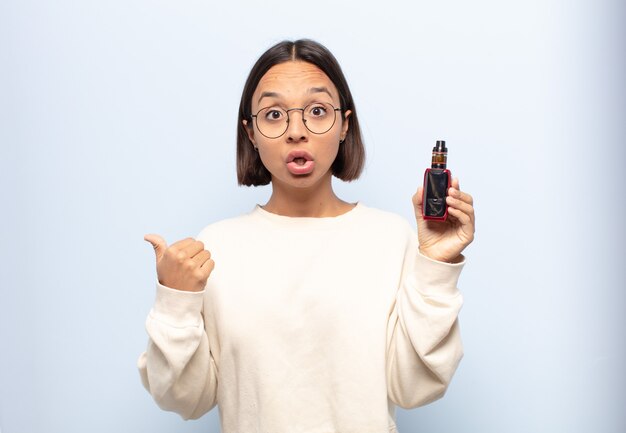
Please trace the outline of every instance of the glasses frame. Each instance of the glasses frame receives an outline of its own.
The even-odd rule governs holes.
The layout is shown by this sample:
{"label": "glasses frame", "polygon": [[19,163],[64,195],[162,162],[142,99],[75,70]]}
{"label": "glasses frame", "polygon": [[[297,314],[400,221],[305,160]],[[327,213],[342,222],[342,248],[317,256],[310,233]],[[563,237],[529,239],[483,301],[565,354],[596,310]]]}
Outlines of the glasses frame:
{"label": "glasses frame", "polygon": [[[255,123],[259,132],[265,137],[270,139],[274,139],[279,138],[285,134],[289,128],[290,116],[289,117],[290,111],[301,111],[302,113],[301,119],[303,123],[307,130],[313,134],[317,135],[321,135],[326,133],[331,130],[336,122],[336,115],[338,111],[342,113],[342,108],[335,108],[332,104],[325,102],[314,102],[302,107],[296,107],[283,110],[287,113],[287,119],[285,123],[285,128],[283,132],[279,135],[275,136],[269,136],[263,133],[261,129],[258,124],[258,116],[260,112],[271,107],[264,107],[257,111],[257,113],[250,116],[255,119]],[[332,123],[329,128],[325,131],[320,133],[312,131],[307,125],[304,117],[305,109],[314,104],[323,104],[328,105],[333,108],[334,118]]]}

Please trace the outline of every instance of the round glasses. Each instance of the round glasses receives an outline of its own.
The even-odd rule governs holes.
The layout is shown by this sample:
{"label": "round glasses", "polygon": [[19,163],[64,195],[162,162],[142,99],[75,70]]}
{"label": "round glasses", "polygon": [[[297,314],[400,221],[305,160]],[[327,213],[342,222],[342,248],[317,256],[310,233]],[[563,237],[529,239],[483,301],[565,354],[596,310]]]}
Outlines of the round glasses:
{"label": "round glasses", "polygon": [[327,132],[334,126],[336,119],[336,112],[341,110],[328,103],[320,103],[316,102],[308,105],[303,108],[295,108],[285,109],[274,106],[260,109],[257,114],[252,116],[255,120],[257,128],[262,135],[271,139],[280,137],[287,131],[290,119],[289,112],[294,111],[302,111],[302,120],[306,128],[313,134],[323,134]]}

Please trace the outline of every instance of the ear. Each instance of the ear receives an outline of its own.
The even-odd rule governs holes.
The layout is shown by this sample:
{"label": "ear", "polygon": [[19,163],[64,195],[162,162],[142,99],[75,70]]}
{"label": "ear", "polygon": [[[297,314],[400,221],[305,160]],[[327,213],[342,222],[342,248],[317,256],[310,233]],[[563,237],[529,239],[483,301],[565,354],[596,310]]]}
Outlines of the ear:
{"label": "ear", "polygon": [[242,122],[247,133],[249,139],[256,147],[256,143],[254,137],[254,131],[251,123],[250,125],[249,125],[247,120],[243,119]]}
{"label": "ear", "polygon": [[341,140],[345,140],[349,127],[349,116],[352,114],[351,110],[346,110],[344,114],[343,115],[342,127],[341,134]]}

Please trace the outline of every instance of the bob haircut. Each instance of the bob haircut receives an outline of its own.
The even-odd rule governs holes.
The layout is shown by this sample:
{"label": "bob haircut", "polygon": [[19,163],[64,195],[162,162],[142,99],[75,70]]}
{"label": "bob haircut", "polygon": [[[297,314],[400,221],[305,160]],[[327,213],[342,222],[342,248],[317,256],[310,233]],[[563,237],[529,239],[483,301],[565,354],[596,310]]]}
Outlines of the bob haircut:
{"label": "bob haircut", "polygon": [[[239,108],[237,128],[237,169],[238,185],[257,186],[270,184],[271,174],[264,166],[258,153],[255,149],[247,134],[246,127],[252,127],[251,101],[258,84],[261,79],[269,69],[276,65],[290,61],[304,61],[316,66],[325,73],[335,86],[339,94],[342,119],[345,119],[345,111],[350,109],[349,126],[346,138],[340,146],[337,156],[331,167],[332,174],[338,178],[347,181],[357,180],[363,169],[365,158],[365,152],[356,111],[351,93],[346,80],[336,59],[328,49],[319,43],[309,39],[303,39],[294,41],[284,41],[275,45],[262,54],[251,70],[248,77],[243,90]],[[244,126],[243,120],[247,120],[249,126]]]}

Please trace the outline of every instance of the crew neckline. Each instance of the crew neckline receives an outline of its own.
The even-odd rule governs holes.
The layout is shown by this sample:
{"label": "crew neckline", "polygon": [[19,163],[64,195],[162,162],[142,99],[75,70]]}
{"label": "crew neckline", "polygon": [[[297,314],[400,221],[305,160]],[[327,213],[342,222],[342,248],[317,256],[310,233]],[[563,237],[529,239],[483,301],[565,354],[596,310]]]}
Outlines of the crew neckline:
{"label": "crew neckline", "polygon": [[295,217],[276,214],[263,209],[260,204],[256,204],[252,212],[252,215],[257,215],[265,219],[282,225],[296,227],[329,227],[351,219],[356,215],[361,212],[364,207],[360,202],[356,201],[353,208],[342,214],[336,216],[322,217]]}

